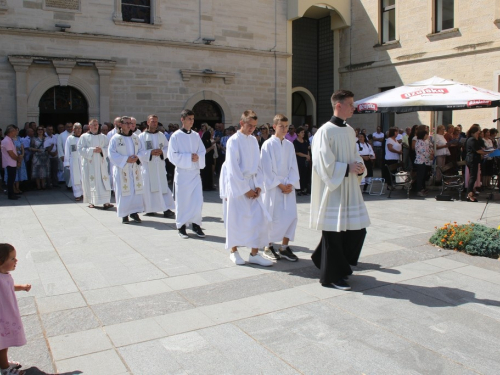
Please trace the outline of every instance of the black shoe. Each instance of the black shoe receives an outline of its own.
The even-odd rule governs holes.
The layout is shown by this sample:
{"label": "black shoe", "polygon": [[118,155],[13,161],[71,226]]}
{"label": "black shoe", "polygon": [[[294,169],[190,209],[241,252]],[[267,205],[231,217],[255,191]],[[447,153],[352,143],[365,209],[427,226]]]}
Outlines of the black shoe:
{"label": "black shoe", "polygon": [[154,212],[152,212],[144,214],[144,216],[152,217],[156,215],[155,214]]}
{"label": "black shoe", "polygon": [[178,228],[178,234],[181,238],[186,239],[190,238],[189,237],[187,234],[186,230],[186,226],[185,224],[180,228]]}
{"label": "black shoe", "polygon": [[130,215],[130,216],[136,224],[137,223],[142,223],[142,221],[139,216],[138,213],[134,213]]}
{"label": "black shoe", "polygon": [[342,278],[336,281],[337,282],[332,283],[333,287],[337,289],[347,291],[351,290],[351,288],[349,284]]}
{"label": "black shoe", "polygon": [[289,261],[295,262],[298,261],[299,258],[291,251],[290,247],[287,246],[285,250],[282,250],[280,249],[279,253],[281,257],[288,260]]}
{"label": "black shoe", "polygon": [[192,230],[198,237],[203,238],[205,237],[205,235],[200,226],[194,223],[192,223]]}
{"label": "black shoe", "polygon": [[129,224],[130,222],[128,216],[126,216],[122,218],[122,224]]}
{"label": "black shoe", "polygon": [[169,210],[165,211],[164,211],[163,215],[165,219],[166,218],[175,219],[175,213],[173,211]]}
{"label": "black shoe", "polygon": [[264,251],[261,256],[272,261],[275,261],[280,259],[281,258],[280,254],[276,252],[273,246],[266,246],[264,249]]}

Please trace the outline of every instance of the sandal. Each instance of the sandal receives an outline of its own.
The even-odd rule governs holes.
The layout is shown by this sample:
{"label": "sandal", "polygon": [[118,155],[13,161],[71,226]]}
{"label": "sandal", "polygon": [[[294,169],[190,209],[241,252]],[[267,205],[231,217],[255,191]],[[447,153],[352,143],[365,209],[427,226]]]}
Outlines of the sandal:
{"label": "sandal", "polygon": [[469,196],[469,194],[466,198],[467,201],[470,202],[478,202],[478,200],[473,196]]}
{"label": "sandal", "polygon": [[20,370],[15,368],[9,367],[9,368],[1,370],[1,375],[25,375],[25,371],[24,370]]}
{"label": "sandal", "polygon": [[111,208],[115,206],[114,205],[109,203],[107,203],[103,205],[103,210],[106,210]]}
{"label": "sandal", "polygon": [[22,364],[20,362],[14,361],[8,361],[9,367],[10,368],[14,369],[18,369],[22,367]]}
{"label": "sandal", "polygon": [[94,208],[96,207],[92,204],[91,204],[87,207],[90,208]]}
{"label": "sandal", "polygon": [[83,197],[84,196],[79,196],[81,197],[77,197],[76,196],[75,201],[81,201]]}

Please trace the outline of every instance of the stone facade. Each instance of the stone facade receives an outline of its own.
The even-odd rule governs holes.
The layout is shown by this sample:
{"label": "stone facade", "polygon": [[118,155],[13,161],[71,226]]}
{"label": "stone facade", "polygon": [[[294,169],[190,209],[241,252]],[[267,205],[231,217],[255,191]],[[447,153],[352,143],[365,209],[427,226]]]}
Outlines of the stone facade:
{"label": "stone facade", "polygon": [[[496,0],[464,1],[455,1],[454,29],[439,33],[433,33],[433,0],[411,1],[396,0],[396,42],[380,46],[378,1],[368,0],[352,0],[352,27],[340,31],[340,69],[341,86],[353,90],[359,99],[378,93],[382,87],[397,86],[437,76],[477,86],[499,92],[500,58],[500,34],[499,25],[500,2]],[[453,124],[462,124],[466,129],[473,123],[478,123],[485,127],[493,127],[492,119],[499,118],[500,114],[496,108],[453,111]],[[431,112],[416,113],[396,115],[396,126],[403,128],[415,124],[431,124],[432,120]],[[374,130],[380,120],[380,115],[367,114],[354,116],[351,122],[354,126]]]}
{"label": "stone facade", "polygon": [[[58,2],[42,0],[8,0],[0,17],[0,110],[3,114],[1,126],[11,123],[22,124],[26,121],[38,121],[38,101],[45,91],[55,85],[69,85],[78,88],[88,99],[90,117],[98,117],[101,122],[112,120],[115,116],[127,114],[142,120],[150,113],[158,114],[161,122],[179,122],[179,114],[182,109],[204,99],[217,101],[223,111],[226,125],[235,124],[243,110],[253,108],[264,123],[270,121],[276,112],[286,112],[287,108],[287,34],[287,2],[283,0],[260,0],[250,8],[247,1],[188,0],[177,2],[151,1],[155,7],[153,24],[124,23],[117,19],[118,0],[106,0],[72,1],[71,9],[54,10]],[[63,32],[56,24],[67,24],[72,27]],[[210,45],[204,44],[203,38],[216,38]],[[181,70],[195,71],[188,78]],[[213,70],[216,74],[202,73],[207,69]],[[77,2],[81,10],[75,11]]]}

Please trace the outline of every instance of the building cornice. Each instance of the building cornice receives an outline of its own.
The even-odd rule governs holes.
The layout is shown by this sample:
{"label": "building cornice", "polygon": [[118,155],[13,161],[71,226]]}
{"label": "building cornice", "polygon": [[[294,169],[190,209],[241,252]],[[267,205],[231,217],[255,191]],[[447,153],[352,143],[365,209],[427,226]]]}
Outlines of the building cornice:
{"label": "building cornice", "polygon": [[340,68],[339,71],[341,74],[357,72],[357,71],[368,70],[386,67],[406,65],[431,61],[442,60],[477,54],[481,54],[500,51],[500,42],[484,42],[482,43],[472,44],[454,47],[455,48],[444,51],[428,52],[422,52],[395,56],[391,59],[376,62],[370,61],[367,63],[353,64]]}
{"label": "building cornice", "polygon": [[86,40],[96,42],[106,42],[130,44],[159,46],[200,50],[214,52],[212,51],[240,54],[255,55],[271,57],[287,58],[292,56],[291,54],[284,52],[265,50],[250,49],[216,45],[207,45],[200,43],[193,43],[178,41],[159,39],[151,39],[97,34],[79,33],[55,31],[50,31],[34,29],[20,28],[0,27],[0,35],[11,35],[33,37],[40,37],[57,38],[69,40]]}

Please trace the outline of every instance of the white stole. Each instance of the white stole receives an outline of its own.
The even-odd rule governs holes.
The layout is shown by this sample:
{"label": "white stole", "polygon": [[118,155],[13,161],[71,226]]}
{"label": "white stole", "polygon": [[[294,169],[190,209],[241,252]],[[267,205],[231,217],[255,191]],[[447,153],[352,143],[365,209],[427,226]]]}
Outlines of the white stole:
{"label": "white stole", "polygon": [[[135,163],[129,163],[127,162],[124,168],[117,167],[120,174],[121,180],[121,188],[122,196],[127,196],[131,195],[130,186],[131,181],[134,184],[135,194],[143,194],[143,183],[142,176],[140,172],[140,167]],[[119,154],[126,156],[130,156],[128,154],[126,145],[123,139],[125,138],[122,134],[117,134],[119,139],[118,140],[117,150]],[[132,139],[134,147],[134,155],[138,155],[139,149],[139,143],[140,141],[137,135],[133,134],[129,137]],[[132,170],[132,176],[128,176],[128,170],[127,166],[130,166]]]}
{"label": "white stole", "polygon": [[[164,166],[165,162],[160,156],[152,156],[152,154],[147,164],[143,167],[148,168],[148,172],[151,192],[156,192],[160,191],[160,184],[161,186],[161,192],[168,192],[168,185],[166,176],[166,172],[161,175],[159,180],[157,170],[158,165],[156,164],[163,162],[163,171],[166,171]],[[158,148],[163,151],[164,144],[160,142],[159,143],[158,147],[155,147],[154,137],[155,138],[159,139],[158,133],[154,133],[144,132],[144,142],[145,150],[150,154],[151,150]]]}
{"label": "white stole", "polygon": [[[104,186],[107,191],[111,191],[110,176],[109,176],[107,160],[106,159],[106,155],[102,154],[103,155],[94,153],[93,156],[100,157],[100,168],[101,178],[103,182]],[[95,177],[97,166],[93,168],[94,173],[90,175],[89,180],[90,178],[90,190],[94,192],[97,190],[96,181]],[[97,136],[98,142],[98,146],[102,150],[107,148],[105,142],[108,139],[99,135]],[[89,146],[93,147],[92,141],[96,135],[92,135],[87,138],[90,142]],[[92,164],[94,157],[88,161]],[[89,168],[90,173],[91,168]]]}
{"label": "white stole", "polygon": [[79,161],[80,156],[78,152],[77,147],[79,139],[78,137],[71,137],[69,147],[69,149],[71,157],[71,172],[73,175],[73,182],[77,184],[75,185],[80,185],[82,184],[81,171],[78,161]]}

